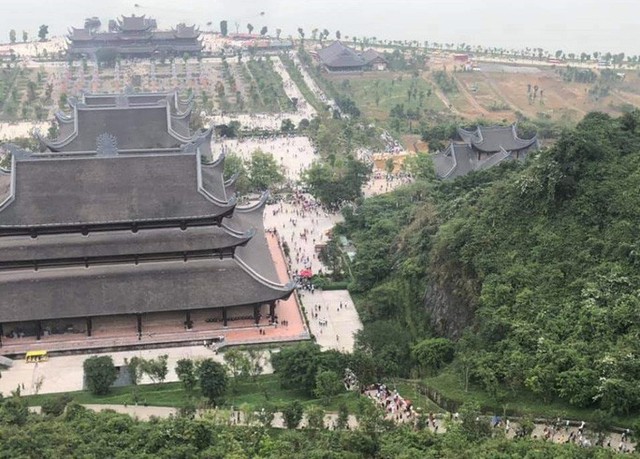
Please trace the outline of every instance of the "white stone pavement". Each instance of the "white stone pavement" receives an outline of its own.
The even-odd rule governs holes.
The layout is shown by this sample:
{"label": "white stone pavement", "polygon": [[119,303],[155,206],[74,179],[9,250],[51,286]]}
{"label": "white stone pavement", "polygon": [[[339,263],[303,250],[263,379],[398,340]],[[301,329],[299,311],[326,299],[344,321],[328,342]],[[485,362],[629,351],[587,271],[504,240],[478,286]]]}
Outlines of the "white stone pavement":
{"label": "white stone pavement", "polygon": [[221,141],[216,140],[212,145],[212,150],[216,158],[221,151],[235,154],[246,160],[250,159],[253,152],[259,149],[265,153],[271,153],[278,164],[282,166],[287,180],[297,181],[300,179],[302,172],[310,167],[312,163],[317,157],[315,150],[307,136],[279,136],[266,139],[255,138],[239,139],[225,139]]}
{"label": "white stone pavement", "polygon": [[324,349],[331,349],[343,352],[354,352],[354,334],[363,327],[354,304],[347,290],[325,291],[316,290],[313,294],[307,291],[301,292],[301,297],[309,322],[309,327],[319,345]]}

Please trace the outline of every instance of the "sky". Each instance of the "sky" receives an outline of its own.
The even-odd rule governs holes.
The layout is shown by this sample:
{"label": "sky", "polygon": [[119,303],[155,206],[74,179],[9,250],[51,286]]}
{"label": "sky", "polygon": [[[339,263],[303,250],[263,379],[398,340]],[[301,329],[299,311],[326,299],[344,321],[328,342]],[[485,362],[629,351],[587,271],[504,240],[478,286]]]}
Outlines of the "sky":
{"label": "sky", "polygon": [[301,26],[309,37],[312,28],[329,29],[332,39],[336,30],[340,30],[343,36],[371,37],[444,43],[461,43],[519,49],[526,47],[541,47],[553,53],[560,49],[566,52],[623,52],[629,55],[640,55],[640,0],[367,0],[139,0],[135,1],[113,0],[0,0],[3,13],[0,17],[0,40],[8,41],[9,29],[15,29],[20,40],[23,29],[35,37],[39,24],[47,24],[52,34],[61,35],[71,26],[82,27],[85,17],[98,16],[106,27],[108,20],[123,14],[146,14],[157,19],[159,28],[169,28],[180,22],[200,25],[202,30],[218,30],[220,19],[229,20],[229,31],[235,31],[237,22],[240,31],[245,33],[247,23],[251,23],[257,32],[265,24],[272,33],[277,28],[283,29],[282,36],[297,35],[297,28]]}

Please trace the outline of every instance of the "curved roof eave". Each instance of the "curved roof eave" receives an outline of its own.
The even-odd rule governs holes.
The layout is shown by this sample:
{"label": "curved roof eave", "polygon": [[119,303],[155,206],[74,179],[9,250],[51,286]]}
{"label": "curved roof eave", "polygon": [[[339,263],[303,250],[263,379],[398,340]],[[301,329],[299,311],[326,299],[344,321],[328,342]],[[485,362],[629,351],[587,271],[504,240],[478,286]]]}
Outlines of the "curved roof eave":
{"label": "curved roof eave", "polygon": [[270,196],[270,191],[265,191],[261,196],[260,200],[258,202],[246,207],[236,207],[234,212],[244,213],[248,213],[253,212],[258,210],[263,211],[267,201]]}

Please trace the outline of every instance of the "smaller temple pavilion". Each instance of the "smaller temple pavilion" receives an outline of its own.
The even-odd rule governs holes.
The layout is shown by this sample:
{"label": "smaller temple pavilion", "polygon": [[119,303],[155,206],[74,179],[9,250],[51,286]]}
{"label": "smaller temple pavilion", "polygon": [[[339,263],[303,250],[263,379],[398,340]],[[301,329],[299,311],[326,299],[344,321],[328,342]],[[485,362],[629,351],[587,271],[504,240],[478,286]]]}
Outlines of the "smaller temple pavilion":
{"label": "smaller temple pavilion", "polygon": [[467,130],[459,128],[457,132],[460,139],[452,140],[447,148],[443,151],[435,153],[432,157],[436,173],[440,178],[449,179],[465,175],[473,171],[481,170],[489,168],[508,160],[524,160],[530,152],[538,150],[540,145],[536,135],[529,139],[522,139],[518,137],[515,124],[510,126],[495,126],[491,127],[479,126],[474,130]]}
{"label": "smaller temple pavilion", "polygon": [[68,44],[67,51],[69,55],[77,57],[88,57],[95,58],[100,50],[104,50],[116,55],[128,58],[143,57],[150,57],[156,55],[198,55],[202,52],[203,46],[199,30],[193,26],[181,24],[170,30],[157,31],[157,24],[154,19],[132,15],[109,21],[109,32],[103,32],[88,28],[71,28],[67,36]]}

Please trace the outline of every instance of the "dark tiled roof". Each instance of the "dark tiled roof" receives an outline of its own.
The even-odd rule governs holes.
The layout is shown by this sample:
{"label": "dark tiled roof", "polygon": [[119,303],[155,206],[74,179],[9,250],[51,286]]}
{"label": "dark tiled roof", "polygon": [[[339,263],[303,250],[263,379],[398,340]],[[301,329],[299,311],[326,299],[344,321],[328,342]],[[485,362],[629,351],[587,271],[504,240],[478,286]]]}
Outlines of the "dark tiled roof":
{"label": "dark tiled roof", "polygon": [[0,311],[0,323],[21,321],[169,311],[209,308],[267,302],[289,296],[293,287],[273,286],[260,280],[237,261],[232,259],[198,259],[185,262],[181,261],[150,262],[137,264],[96,265],[88,267],[46,268],[36,271],[28,270],[0,271],[0,289],[3,293]]}
{"label": "dark tiled roof", "polygon": [[352,49],[344,45],[339,41],[335,41],[330,45],[318,51],[318,55],[323,63],[324,64],[329,67],[338,68],[355,68],[364,66],[366,61]]}
{"label": "dark tiled roof", "polygon": [[82,28],[72,28],[72,29],[71,33],[69,37],[73,40],[78,41],[89,41],[94,39],[93,35],[90,30]]}
{"label": "dark tiled roof", "polygon": [[41,235],[36,238],[25,236],[10,236],[0,237],[0,265],[15,262],[41,261],[67,259],[77,259],[134,255],[196,252],[233,247],[246,242],[253,234],[249,230],[243,235],[237,234],[217,226],[202,226],[184,229],[176,228],[144,229],[134,232],[125,230],[98,232],[91,232],[85,236],[79,233],[55,234]]}
{"label": "dark tiled roof", "polygon": [[537,136],[530,139],[521,139],[517,136],[514,125],[511,126],[498,126],[488,127],[480,126],[474,131],[469,131],[462,129],[458,129],[458,134],[465,142],[470,144],[476,149],[482,152],[489,153],[498,153],[503,149],[509,152],[518,150],[527,149],[533,146],[537,146]]}
{"label": "dark tiled roof", "polygon": [[236,248],[236,256],[253,268],[259,275],[272,282],[277,282],[278,278],[265,235],[263,220],[264,207],[269,194],[265,194],[258,203],[246,208],[237,207],[232,218],[225,221],[223,224],[238,231],[245,230],[251,228],[257,231],[247,245]]}
{"label": "dark tiled roof", "polygon": [[224,164],[224,158],[223,156],[210,165],[203,164],[201,167],[203,187],[210,193],[218,199],[226,201],[228,198],[225,187],[223,178]]}
{"label": "dark tiled roof", "polygon": [[146,30],[152,27],[152,22],[144,16],[123,16],[119,23],[120,29],[124,31],[141,31]]}
{"label": "dark tiled roof", "polygon": [[368,48],[362,55],[362,57],[367,65],[371,63],[376,59],[380,59],[386,62],[386,60],[382,54],[375,50],[371,48]]}
{"label": "dark tiled roof", "polygon": [[0,207],[4,201],[10,196],[11,190],[11,180],[12,176],[10,172],[6,172],[0,169]]}
{"label": "dark tiled roof", "polygon": [[440,152],[433,156],[434,167],[437,175],[444,179],[452,179],[456,177],[465,175],[477,168],[477,154],[468,145],[462,144],[456,144],[452,142],[443,152]]}
{"label": "dark tiled roof", "polygon": [[200,190],[198,171],[200,166],[198,154],[181,152],[168,154],[118,155],[113,157],[87,156],[70,158],[53,154],[43,157],[36,155],[16,161],[13,172],[16,176],[15,199],[0,209],[0,227],[76,225],[175,219],[208,218],[225,213],[232,207],[217,203]]}
{"label": "dark tiled roof", "polygon": [[175,37],[180,38],[196,38],[199,36],[199,32],[195,28],[195,26],[188,26],[184,24],[178,24],[174,31]]}
{"label": "dark tiled roof", "polygon": [[[108,134],[116,139],[118,151],[154,148],[176,148],[192,139],[189,125],[192,105],[188,102],[182,102],[175,93],[162,93],[154,94],[148,93],[137,95],[85,95],[81,101],[70,101],[73,111],[70,115],[60,114],[55,115],[59,119],[60,131],[57,139],[52,140],[41,138],[43,145],[53,151],[95,151],[98,137]],[[146,127],[140,129],[140,124]]]}

